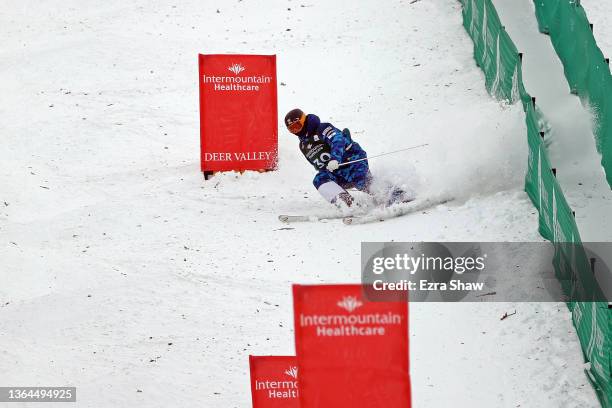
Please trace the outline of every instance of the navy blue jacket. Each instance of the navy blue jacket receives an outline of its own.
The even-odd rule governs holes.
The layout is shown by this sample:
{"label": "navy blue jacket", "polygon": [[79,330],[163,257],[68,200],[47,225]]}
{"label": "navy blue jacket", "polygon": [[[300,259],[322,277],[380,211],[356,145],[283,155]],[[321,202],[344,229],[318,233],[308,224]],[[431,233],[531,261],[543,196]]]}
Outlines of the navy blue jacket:
{"label": "navy blue jacket", "polygon": [[366,157],[366,152],[355,142],[353,142],[348,132],[344,133],[329,123],[325,122],[321,123],[319,117],[313,114],[307,114],[304,127],[297,135],[301,144],[306,144],[311,142],[324,141],[329,147],[330,160],[336,160],[340,163]]}

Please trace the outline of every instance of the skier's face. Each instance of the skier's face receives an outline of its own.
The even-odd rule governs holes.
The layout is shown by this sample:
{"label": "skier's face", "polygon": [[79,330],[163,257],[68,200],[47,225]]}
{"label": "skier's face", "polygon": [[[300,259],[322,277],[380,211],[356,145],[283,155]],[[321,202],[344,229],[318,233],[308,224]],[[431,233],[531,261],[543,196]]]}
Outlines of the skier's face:
{"label": "skier's face", "polygon": [[287,128],[291,133],[296,134],[300,132],[304,126],[305,120],[305,114],[302,114],[300,118],[293,121],[287,124]]}

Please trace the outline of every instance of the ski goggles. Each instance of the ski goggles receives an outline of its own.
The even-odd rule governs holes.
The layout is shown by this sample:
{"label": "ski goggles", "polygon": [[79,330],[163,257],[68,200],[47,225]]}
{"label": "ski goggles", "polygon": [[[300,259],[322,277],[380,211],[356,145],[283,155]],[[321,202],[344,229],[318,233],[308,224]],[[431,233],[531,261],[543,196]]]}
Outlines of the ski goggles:
{"label": "ski goggles", "polygon": [[292,120],[293,121],[287,121],[286,125],[288,129],[291,133],[295,134],[301,131],[304,125],[306,116],[305,114],[302,114],[300,118]]}

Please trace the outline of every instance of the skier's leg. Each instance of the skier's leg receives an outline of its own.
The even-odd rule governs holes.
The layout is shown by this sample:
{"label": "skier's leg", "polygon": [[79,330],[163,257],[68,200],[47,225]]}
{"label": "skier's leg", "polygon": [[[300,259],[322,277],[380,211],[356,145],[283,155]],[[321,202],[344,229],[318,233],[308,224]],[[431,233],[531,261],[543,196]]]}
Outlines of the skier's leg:
{"label": "skier's leg", "polygon": [[[369,169],[368,161],[366,160],[346,166],[335,173],[337,178],[343,181],[339,183],[346,188],[353,187],[358,189],[371,195],[375,195],[371,188],[373,177]],[[415,195],[413,192],[407,191],[401,188],[389,185],[388,190],[390,193],[384,202],[388,206],[395,203],[405,203],[415,200]]]}
{"label": "skier's leg", "polygon": [[372,177],[367,160],[363,160],[365,161],[355,163],[350,165],[345,168],[340,170],[342,173],[338,175],[343,179],[346,180],[346,183],[361,191],[371,194],[370,189],[372,181]]}
{"label": "skier's leg", "polygon": [[372,195],[373,194],[370,189],[372,182],[373,177],[371,173],[368,168],[366,173],[359,181],[356,185],[356,188],[362,191]]}
{"label": "skier's leg", "polygon": [[340,200],[350,207],[353,201],[352,196],[342,187],[338,183],[337,177],[331,172],[325,170],[318,173],[313,180],[313,185],[326,200],[333,204]]}

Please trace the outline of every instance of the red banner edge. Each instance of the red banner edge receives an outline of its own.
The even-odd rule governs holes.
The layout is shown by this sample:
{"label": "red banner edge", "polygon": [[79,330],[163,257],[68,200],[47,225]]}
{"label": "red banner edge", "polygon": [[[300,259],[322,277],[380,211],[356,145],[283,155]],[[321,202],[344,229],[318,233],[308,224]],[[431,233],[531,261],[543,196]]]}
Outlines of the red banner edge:
{"label": "red banner edge", "polygon": [[205,173],[204,154],[204,131],[203,127],[204,119],[203,114],[204,110],[203,101],[203,90],[200,82],[202,79],[204,73],[203,70],[203,66],[204,54],[198,53],[198,77],[197,84],[199,92],[199,105],[200,139],[200,162],[201,172]]}
{"label": "red banner edge", "polygon": [[254,408],[255,406],[255,388],[253,378],[253,374],[254,362],[256,358],[255,356],[251,355],[249,355],[249,374],[250,378],[251,396],[252,407]]}
{"label": "red banner edge", "polygon": [[274,86],[273,99],[275,115],[275,130],[276,148],[274,162],[271,169],[266,169],[273,171],[277,170],[279,165],[279,145],[278,138],[279,134],[278,119],[278,84],[277,63],[276,65],[277,58],[276,54],[270,55],[272,61],[274,76]]}

